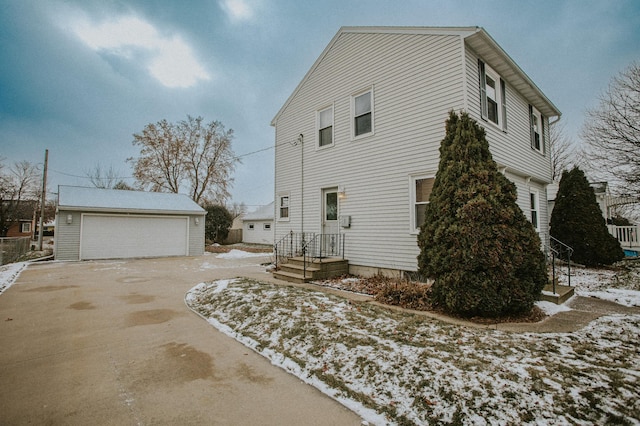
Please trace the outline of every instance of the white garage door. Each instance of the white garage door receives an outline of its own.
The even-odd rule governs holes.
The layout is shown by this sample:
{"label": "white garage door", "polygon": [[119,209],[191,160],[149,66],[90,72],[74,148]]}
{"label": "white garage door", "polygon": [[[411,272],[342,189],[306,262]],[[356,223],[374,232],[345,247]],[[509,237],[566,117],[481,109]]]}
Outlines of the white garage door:
{"label": "white garage door", "polygon": [[142,216],[83,214],[82,218],[80,242],[80,256],[81,260],[144,257],[181,256],[188,255],[188,217]]}

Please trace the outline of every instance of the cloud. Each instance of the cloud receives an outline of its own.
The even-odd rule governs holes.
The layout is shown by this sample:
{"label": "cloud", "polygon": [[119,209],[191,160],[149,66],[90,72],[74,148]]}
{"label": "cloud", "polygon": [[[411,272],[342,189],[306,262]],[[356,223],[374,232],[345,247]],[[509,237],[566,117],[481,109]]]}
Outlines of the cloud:
{"label": "cloud", "polygon": [[170,88],[187,88],[195,85],[201,80],[210,80],[211,76],[197,58],[190,46],[178,35],[163,35],[152,25],[146,21],[136,16],[123,16],[96,24],[83,17],[76,20],[71,24],[72,31],[90,48],[97,51],[104,51],[131,61],[139,61],[145,64],[148,72],[162,84]]}
{"label": "cloud", "polygon": [[254,10],[251,4],[246,0],[221,0],[219,4],[222,9],[228,16],[232,22],[246,21],[252,19],[254,15]]}

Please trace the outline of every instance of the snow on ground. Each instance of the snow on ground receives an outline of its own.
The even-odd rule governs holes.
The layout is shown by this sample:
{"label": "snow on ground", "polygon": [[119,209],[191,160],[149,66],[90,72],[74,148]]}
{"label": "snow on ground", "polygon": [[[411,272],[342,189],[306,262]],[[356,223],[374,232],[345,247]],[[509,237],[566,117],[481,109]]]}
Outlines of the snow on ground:
{"label": "snow on ground", "polygon": [[[485,424],[571,424],[615,423],[640,425],[640,355],[637,349],[637,337],[640,333],[640,315],[614,315],[602,317],[576,333],[510,333],[487,329],[475,329],[443,323],[419,316],[394,312],[366,304],[355,304],[331,295],[299,288],[281,287],[244,279],[220,282],[202,283],[189,293],[187,303],[217,328],[257,351],[277,365],[336,399],[373,424],[415,424],[436,423]],[[579,295],[606,299],[628,306],[640,306],[640,263],[631,263],[623,267],[608,269],[572,268],[572,283]],[[550,316],[571,309],[548,302],[538,302],[537,306]],[[567,283],[561,269],[558,274],[561,285]]]}
{"label": "snow on ground", "polygon": [[355,303],[333,295],[301,288],[279,286],[245,279],[199,284],[186,296],[188,305],[206,318],[215,327],[263,355],[277,365],[339,401],[373,424],[417,424],[448,423],[482,425],[503,424],[640,424],[640,358],[637,341],[640,330],[640,315],[613,315],[600,318],[576,333],[511,333],[488,329],[478,329],[444,323],[422,316],[393,311],[365,303]]}
{"label": "snow on ground", "polygon": [[[593,297],[614,302],[626,306],[640,306],[640,261],[627,261],[619,264],[614,268],[593,269],[573,266],[571,270],[571,286],[575,287],[577,295],[587,297]],[[563,266],[557,270],[558,279],[560,284],[568,285],[567,267]]]}
{"label": "snow on ground", "polygon": [[18,263],[13,263],[2,266],[0,266],[0,294],[1,294],[13,285],[22,270],[24,269],[28,262],[16,262]]}
{"label": "snow on ground", "polygon": [[260,257],[271,256],[271,253],[254,253],[248,252],[241,250],[233,249],[226,253],[217,254],[216,258],[223,259],[240,259],[256,257]]}

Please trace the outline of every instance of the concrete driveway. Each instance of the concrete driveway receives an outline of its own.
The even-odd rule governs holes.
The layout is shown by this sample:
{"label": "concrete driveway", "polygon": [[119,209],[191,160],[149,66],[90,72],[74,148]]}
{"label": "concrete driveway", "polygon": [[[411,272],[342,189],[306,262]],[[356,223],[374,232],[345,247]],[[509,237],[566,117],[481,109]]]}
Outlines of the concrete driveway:
{"label": "concrete driveway", "polygon": [[204,281],[241,276],[272,280],[258,264],[262,259],[224,260],[211,255],[201,257],[67,263],[52,262],[29,265],[13,286],[0,296],[0,425],[32,424],[169,425],[357,425],[362,422],[358,416],[213,328],[184,305],[183,296],[193,286]]}

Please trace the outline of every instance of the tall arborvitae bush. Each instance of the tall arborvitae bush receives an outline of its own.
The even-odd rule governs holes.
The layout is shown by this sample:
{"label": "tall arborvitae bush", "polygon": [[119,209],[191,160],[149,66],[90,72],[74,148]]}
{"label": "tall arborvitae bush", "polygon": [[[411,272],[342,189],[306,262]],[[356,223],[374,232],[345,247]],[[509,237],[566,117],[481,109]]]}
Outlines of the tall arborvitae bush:
{"label": "tall arborvitae bush", "polygon": [[625,256],[617,239],[608,232],[605,220],[596,199],[594,191],[590,185],[583,171],[576,166],[572,170],[563,172],[560,182],[550,223],[550,234],[555,238],[575,249],[571,259],[576,262],[587,266],[608,265],[620,260]]}
{"label": "tall arborvitae bush", "polygon": [[433,279],[430,295],[432,303],[451,313],[469,317],[473,316],[496,317],[529,313],[547,281],[547,269],[539,238],[535,230],[516,203],[516,188],[498,169],[490,153],[484,130],[466,113],[457,114],[452,111],[446,123],[446,134],[441,144],[439,167],[426,211],[426,217],[418,238],[420,253],[418,260],[419,272]]}

